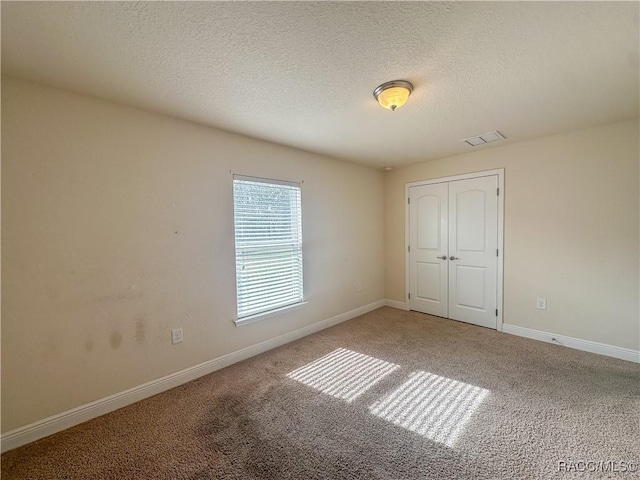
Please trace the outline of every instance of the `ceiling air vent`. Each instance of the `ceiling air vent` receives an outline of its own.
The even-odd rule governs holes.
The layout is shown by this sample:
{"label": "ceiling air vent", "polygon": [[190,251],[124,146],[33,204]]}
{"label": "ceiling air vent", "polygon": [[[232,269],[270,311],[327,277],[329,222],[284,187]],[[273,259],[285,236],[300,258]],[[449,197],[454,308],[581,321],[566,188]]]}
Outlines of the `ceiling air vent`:
{"label": "ceiling air vent", "polygon": [[462,140],[460,141],[475,147],[481,145],[501,140],[506,138],[498,131],[494,131],[471,137]]}

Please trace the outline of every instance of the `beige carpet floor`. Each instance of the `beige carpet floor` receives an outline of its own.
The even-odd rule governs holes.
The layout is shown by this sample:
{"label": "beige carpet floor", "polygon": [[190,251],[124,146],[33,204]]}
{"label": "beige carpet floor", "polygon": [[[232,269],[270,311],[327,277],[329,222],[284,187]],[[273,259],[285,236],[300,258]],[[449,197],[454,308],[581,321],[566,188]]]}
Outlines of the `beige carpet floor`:
{"label": "beige carpet floor", "polygon": [[[491,330],[411,312],[383,308],[224,369],[177,388],[8,453],[1,457],[2,479],[450,479],[638,478],[637,472],[580,472],[573,469],[603,470],[587,462],[637,462],[640,458],[640,369],[636,364],[504,334]],[[622,463],[603,464],[604,468],[621,469]]]}

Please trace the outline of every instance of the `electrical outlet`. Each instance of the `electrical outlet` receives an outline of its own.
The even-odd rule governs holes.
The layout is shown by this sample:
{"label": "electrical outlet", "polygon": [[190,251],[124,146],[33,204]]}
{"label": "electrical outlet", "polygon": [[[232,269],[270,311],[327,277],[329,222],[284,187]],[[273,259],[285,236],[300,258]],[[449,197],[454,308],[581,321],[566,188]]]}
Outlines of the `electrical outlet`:
{"label": "electrical outlet", "polygon": [[547,309],[547,302],[545,298],[537,298],[536,304],[536,308],[538,309],[545,310]]}
{"label": "electrical outlet", "polygon": [[361,292],[363,289],[362,282],[357,282],[357,283],[356,287],[357,291]]}
{"label": "electrical outlet", "polygon": [[183,342],[183,332],[182,328],[178,328],[176,329],[172,329],[171,334],[171,338],[172,344],[175,344]]}

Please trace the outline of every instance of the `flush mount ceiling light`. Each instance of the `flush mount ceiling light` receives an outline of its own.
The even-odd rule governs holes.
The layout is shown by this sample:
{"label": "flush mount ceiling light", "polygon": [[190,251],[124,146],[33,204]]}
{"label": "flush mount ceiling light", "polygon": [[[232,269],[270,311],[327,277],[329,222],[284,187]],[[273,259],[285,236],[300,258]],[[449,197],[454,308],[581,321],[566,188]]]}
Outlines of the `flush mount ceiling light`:
{"label": "flush mount ceiling light", "polygon": [[383,108],[392,110],[393,111],[405,104],[414,87],[410,82],[402,80],[396,80],[394,81],[386,82],[376,88],[373,93],[374,96],[378,102]]}

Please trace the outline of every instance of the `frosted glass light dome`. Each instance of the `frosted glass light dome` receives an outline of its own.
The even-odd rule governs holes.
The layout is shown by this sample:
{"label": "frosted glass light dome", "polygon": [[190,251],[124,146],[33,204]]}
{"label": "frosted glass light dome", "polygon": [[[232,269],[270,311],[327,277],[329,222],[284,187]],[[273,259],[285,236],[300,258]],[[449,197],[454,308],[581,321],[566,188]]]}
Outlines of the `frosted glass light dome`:
{"label": "frosted glass light dome", "polygon": [[396,81],[386,82],[375,89],[373,93],[375,98],[382,107],[393,111],[405,104],[413,89],[413,85],[407,81],[397,80]]}

